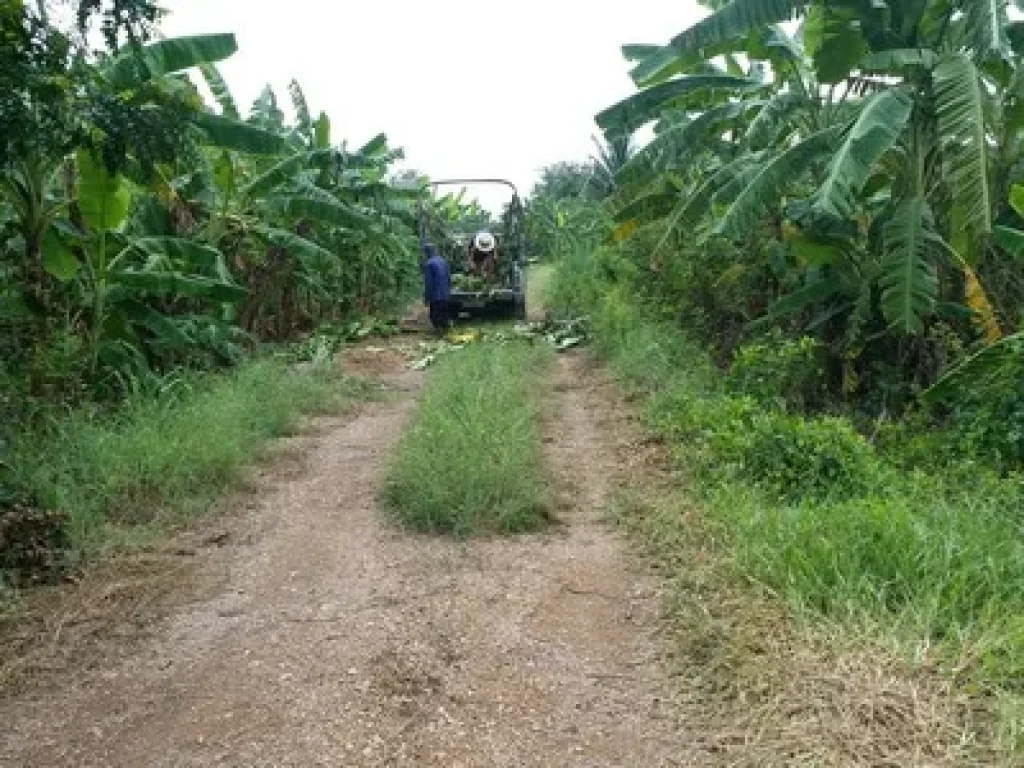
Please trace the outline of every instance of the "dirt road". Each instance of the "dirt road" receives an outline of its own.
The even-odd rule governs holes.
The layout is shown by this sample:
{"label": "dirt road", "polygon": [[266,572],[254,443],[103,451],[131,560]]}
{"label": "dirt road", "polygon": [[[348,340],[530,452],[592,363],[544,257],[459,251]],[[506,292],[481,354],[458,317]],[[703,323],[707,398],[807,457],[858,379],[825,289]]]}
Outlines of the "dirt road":
{"label": "dirt road", "polygon": [[574,357],[559,358],[545,430],[549,464],[564,501],[557,513],[563,524],[542,535],[461,544],[399,532],[382,521],[376,500],[387,462],[414,405],[422,375],[395,369],[384,373],[396,396],[368,407],[353,419],[331,421],[312,441],[303,462],[271,469],[259,504],[237,517],[231,543],[216,552],[229,570],[223,589],[164,620],[151,640],[88,673],[64,679],[56,689],[27,693],[0,703],[0,765],[19,766],[618,766],[693,765],[685,734],[676,723],[658,638],[660,598],[652,581],[628,563],[619,537],[600,518],[615,476],[616,458],[601,432],[601,412]]}

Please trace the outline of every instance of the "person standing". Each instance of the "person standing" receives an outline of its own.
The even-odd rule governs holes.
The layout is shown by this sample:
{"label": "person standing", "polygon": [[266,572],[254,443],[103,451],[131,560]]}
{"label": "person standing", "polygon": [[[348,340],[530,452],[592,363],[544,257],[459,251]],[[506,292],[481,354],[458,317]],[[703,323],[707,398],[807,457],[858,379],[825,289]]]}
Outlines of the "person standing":
{"label": "person standing", "polygon": [[424,286],[424,303],[429,307],[429,318],[436,334],[443,335],[450,325],[449,304],[451,289],[451,277],[449,265],[433,244],[424,244],[423,249],[427,259],[423,266]]}

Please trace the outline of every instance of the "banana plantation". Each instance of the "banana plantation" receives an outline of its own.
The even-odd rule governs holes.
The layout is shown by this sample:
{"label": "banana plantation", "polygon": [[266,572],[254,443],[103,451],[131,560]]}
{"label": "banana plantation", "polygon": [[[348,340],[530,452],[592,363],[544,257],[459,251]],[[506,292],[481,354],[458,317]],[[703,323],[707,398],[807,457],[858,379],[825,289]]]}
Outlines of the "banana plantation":
{"label": "banana plantation", "polygon": [[[287,87],[291,120],[269,85],[248,108],[237,103],[217,66],[238,51],[233,33],[166,38],[157,33],[161,13],[150,0],[99,2],[61,3],[0,2],[0,481],[0,570],[7,574],[64,556],[72,528],[80,540],[114,505],[109,490],[96,492],[107,500],[89,512],[75,512],[89,483],[164,488],[172,474],[198,476],[180,460],[146,480],[105,477],[110,471],[87,466],[97,450],[80,441],[99,424],[116,431],[136,406],[157,414],[187,410],[187,392],[230,387],[217,381],[255,381],[292,393],[278,403],[270,393],[241,407],[251,414],[266,406],[267,422],[310,406],[309,383],[272,366],[246,373],[246,364],[272,356],[306,359],[335,348],[349,328],[393,327],[393,318],[422,288],[415,210],[426,179],[393,168],[404,154],[382,133],[355,147],[335,135],[328,115],[311,108],[298,81]],[[440,219],[479,216],[479,208],[458,198],[434,196],[425,199]],[[203,458],[191,448],[172,449],[173,440],[165,434],[166,451],[193,451],[198,471],[242,458],[225,443],[223,459]],[[246,418],[236,418],[226,432],[244,435]],[[78,500],[66,498],[62,475],[78,490]],[[139,456],[163,451],[150,443]],[[195,479],[196,492],[209,483]]]}
{"label": "banana plantation", "polygon": [[[416,189],[392,182],[390,166],[403,155],[382,134],[355,148],[333,136],[329,116],[312,112],[297,81],[288,88],[295,121],[287,125],[275,93],[268,87],[248,110],[237,104],[216,66],[238,49],[234,35],[222,34],[145,41],[148,2],[118,3],[102,17],[111,46],[97,54],[87,52],[74,33],[51,24],[43,3],[37,11],[20,2],[3,2],[3,144],[0,148],[0,378],[7,409],[29,397],[72,401],[81,396],[115,397],[177,367],[230,366],[257,343],[289,340],[330,320],[385,310],[415,293],[420,272],[412,219]],[[83,3],[80,22],[87,23],[100,5]]]}
{"label": "banana plantation", "polygon": [[655,137],[617,170],[617,186],[606,207],[615,218],[609,240],[629,245],[644,288],[681,313],[683,324],[703,332],[727,358],[740,342],[773,327],[784,334],[813,336],[826,350],[826,384],[834,399],[871,401],[873,411],[900,411],[952,367],[991,344],[1001,360],[1014,355],[1024,296],[1024,170],[1021,139],[1024,126],[1024,23],[1012,19],[1009,3],[968,0],[740,0],[704,3],[713,12],[663,45],[634,44],[622,47],[638,92],[601,112],[596,120],[610,138],[627,136],[652,123]]}
{"label": "banana plantation", "polygon": [[[553,167],[532,207],[535,227],[561,252],[552,294],[560,311],[591,316],[598,351],[647,397],[647,423],[671,446],[705,512],[723,528],[734,565],[801,615],[826,616],[826,626],[867,634],[918,663],[933,652],[955,687],[1000,713],[993,742],[1018,765],[1021,746],[1021,602],[1024,553],[1020,545],[1021,471],[1024,467],[1024,261],[1024,4],[993,0],[737,0],[704,2],[705,18],[672,37],[622,46],[635,91],[596,114],[608,150],[593,158],[590,173],[615,180],[598,202],[587,199],[584,168]],[[1005,764],[991,756],[954,764]]]}
{"label": "banana plantation", "polygon": [[[21,638],[11,657],[74,635],[118,596],[90,567],[143,551],[176,564],[232,544],[232,522],[212,534],[196,518],[236,487],[273,438],[298,434],[299,416],[339,412],[399,380],[393,396],[325,425],[294,465],[259,474],[268,491],[240,514],[259,531],[216,562],[231,564],[240,606],[201,620],[246,619],[247,600],[264,601],[246,638],[278,670],[282,594],[295,609],[296,669],[277,680],[361,720],[338,731],[366,756],[387,742],[375,731],[366,746],[354,738],[393,697],[396,741],[442,734],[425,713],[463,706],[444,686],[470,672],[500,682],[491,730],[570,739],[543,755],[583,755],[590,743],[561,720],[601,713],[598,734],[619,723],[650,747],[648,705],[669,700],[645,690],[619,714],[577,704],[575,711],[521,683],[548,672],[534,661],[544,642],[589,666],[560,672],[551,692],[584,680],[588,702],[607,678],[630,687],[648,672],[614,663],[663,657],[632,617],[633,586],[605,520],[613,517],[666,578],[673,599],[649,612],[673,620],[671,657],[688,689],[685,739],[735,765],[784,764],[755,754],[762,744],[815,764],[1015,764],[1024,752],[1024,548],[1021,543],[1024,450],[1024,0],[701,0],[702,19],[686,30],[621,46],[632,84],[620,102],[597,106],[591,156],[545,167],[529,196],[497,214],[399,165],[405,155],[383,132],[350,144],[293,79],[284,94],[267,86],[251,104],[239,104],[220,68],[240,47],[233,33],[163,37],[154,0],[0,0],[0,636]],[[427,296],[437,333],[460,288],[481,288],[483,276],[457,273],[473,263],[481,229],[529,244],[548,319],[519,333],[467,333],[373,341],[335,355],[345,339],[398,334],[396,317]],[[557,547],[492,542],[461,581],[474,516],[503,510],[493,530],[524,531],[555,521],[569,534]],[[49,601],[23,633],[22,586],[82,575],[99,596],[83,612]],[[181,665],[215,696],[253,672],[235,672],[241,646],[211,639],[213,666]],[[422,530],[465,532],[457,553],[386,528],[382,497]],[[470,736],[488,690],[466,677],[466,720],[447,724]],[[160,738],[207,722],[184,723],[177,687],[168,719],[141,723]],[[383,637],[406,639],[421,686],[395,655],[366,656]],[[551,718],[518,720],[501,697],[519,688],[527,711],[552,705]],[[117,700],[156,702],[173,676],[161,677]],[[548,356],[537,327],[572,330]],[[192,539],[165,558],[160,545],[183,530]],[[522,667],[508,625],[533,644]],[[299,699],[275,694],[261,704],[303,710]],[[379,628],[350,611],[382,610]],[[316,634],[336,621],[354,635]],[[565,653],[567,639],[599,643]],[[384,458],[401,457],[389,481]]]}

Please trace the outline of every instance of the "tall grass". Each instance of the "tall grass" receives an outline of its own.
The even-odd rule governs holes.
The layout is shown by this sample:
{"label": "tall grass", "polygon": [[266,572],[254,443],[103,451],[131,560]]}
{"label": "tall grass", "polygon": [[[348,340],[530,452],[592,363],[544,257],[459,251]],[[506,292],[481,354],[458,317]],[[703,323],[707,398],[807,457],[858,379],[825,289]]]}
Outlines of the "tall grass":
{"label": "tall grass", "polygon": [[[930,469],[908,470],[897,445],[880,452],[855,433],[847,419],[814,417],[772,410],[726,386],[725,375],[682,331],[645,309],[619,284],[595,284],[595,278],[579,265],[565,265],[555,276],[551,291],[591,313],[597,347],[627,384],[647,394],[645,414],[649,427],[666,438],[710,516],[726,525],[736,567],[787,600],[801,615],[872,633],[872,638],[899,649],[911,663],[938,666],[975,692],[999,691],[1003,746],[1010,754],[1024,749],[1024,541],[1024,486],[1019,478],[1001,478],[978,461],[950,458]],[[822,467],[829,467],[829,481],[823,481]]]}
{"label": "tall grass", "polygon": [[47,430],[17,436],[13,451],[19,484],[47,508],[61,510],[68,515],[68,527],[74,551],[80,554],[115,547],[134,537],[145,536],[169,522],[205,509],[225,486],[238,478],[243,467],[252,461],[269,439],[290,432],[301,414],[336,409],[358,393],[358,387],[341,379],[337,371],[327,366],[294,367],[273,359],[249,362],[227,374],[205,374],[181,380],[158,396],[140,396],[105,414],[79,412],[55,420]]}
{"label": "tall grass", "polygon": [[467,536],[473,533],[514,533],[541,528],[549,511],[537,410],[532,395],[535,379],[551,353],[544,347],[515,342],[506,344],[486,343],[470,346],[442,357],[432,371],[412,424],[400,442],[384,490],[385,501],[398,520],[414,530]]}
{"label": "tall grass", "polygon": [[554,270],[554,266],[550,264],[536,264],[528,267],[527,292],[527,308],[532,313],[538,312],[549,305],[550,283]]}

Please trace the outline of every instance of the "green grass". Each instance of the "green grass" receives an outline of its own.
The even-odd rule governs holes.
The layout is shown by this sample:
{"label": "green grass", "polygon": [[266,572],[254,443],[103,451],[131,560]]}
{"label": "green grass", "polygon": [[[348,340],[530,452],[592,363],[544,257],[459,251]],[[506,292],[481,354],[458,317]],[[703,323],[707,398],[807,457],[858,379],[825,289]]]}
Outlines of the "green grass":
{"label": "green grass", "polygon": [[784,599],[796,615],[813,622],[819,620],[895,650],[911,665],[937,669],[997,710],[1001,720],[1001,745],[1006,754],[1024,754],[1024,522],[1024,487],[1018,478],[1001,478],[978,462],[952,459],[930,470],[907,470],[897,454],[877,450],[855,433],[847,419],[806,416],[767,408],[730,390],[707,354],[670,323],[642,309],[618,286],[590,286],[575,267],[570,274],[554,276],[555,296],[589,297],[596,345],[627,385],[642,393],[647,425],[665,438],[691,483],[686,490],[727,533],[731,559],[736,569]]}
{"label": "green grass", "polygon": [[411,426],[399,443],[384,489],[385,503],[399,521],[417,532],[450,533],[463,538],[475,533],[514,533],[538,529],[546,522],[549,507],[537,412],[533,396],[535,381],[551,354],[547,347],[515,342],[506,344],[480,343],[443,356],[432,370]]}
{"label": "green grass", "polygon": [[527,282],[527,307],[530,314],[540,312],[549,304],[551,280],[554,272],[554,266],[550,264],[539,264],[529,267]]}
{"label": "green grass", "polygon": [[299,415],[337,410],[352,398],[368,394],[368,388],[345,379],[331,366],[292,366],[276,360],[249,361],[228,374],[208,374],[179,379],[158,396],[139,397],[103,414],[80,412],[56,419],[43,433],[17,435],[13,449],[19,484],[48,508],[61,510],[68,515],[68,530],[75,555],[81,557],[145,541],[180,519],[206,510],[224,488],[232,484],[272,438],[291,433]]}

